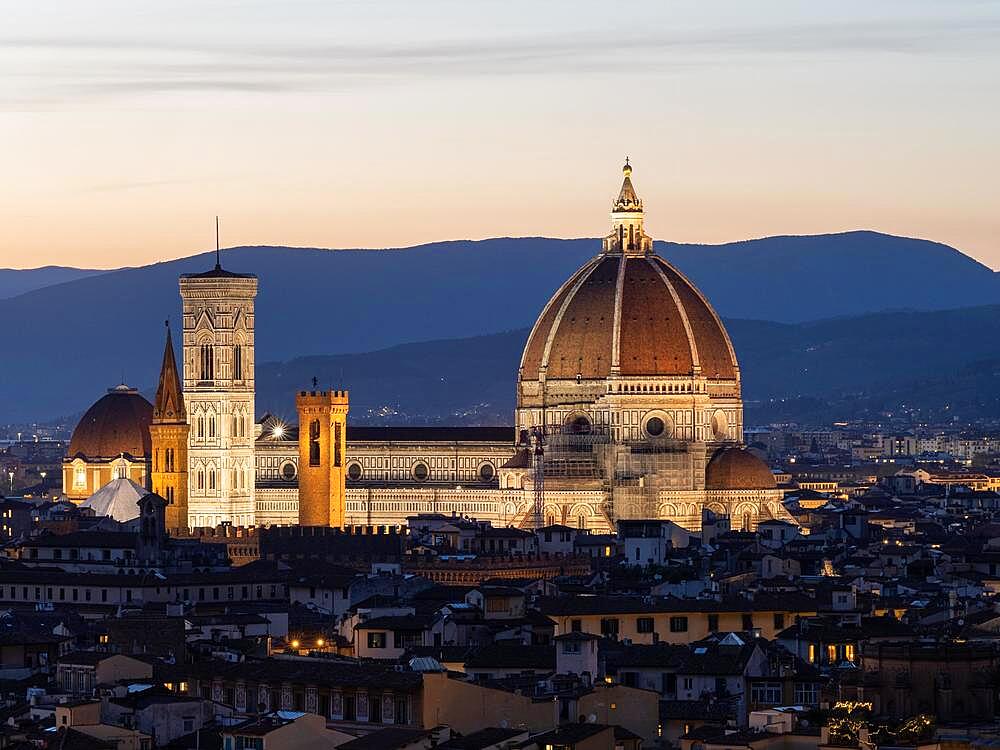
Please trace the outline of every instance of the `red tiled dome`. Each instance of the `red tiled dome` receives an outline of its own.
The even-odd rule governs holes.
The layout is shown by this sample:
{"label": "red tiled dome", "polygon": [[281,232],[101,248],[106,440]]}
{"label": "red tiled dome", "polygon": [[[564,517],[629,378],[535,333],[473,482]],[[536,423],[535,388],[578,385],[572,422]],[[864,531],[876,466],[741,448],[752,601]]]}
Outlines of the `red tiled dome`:
{"label": "red tiled dome", "polygon": [[132,388],[121,385],[112,389],[88,409],[74,431],[69,446],[68,455],[71,459],[80,453],[88,459],[114,458],[124,454],[137,458],[150,457],[151,449],[149,429],[153,408],[149,401]]}
{"label": "red tiled dome", "polygon": [[773,489],[777,486],[772,472],[765,462],[747,449],[733,446],[721,449],[715,453],[706,468],[706,481],[705,485],[707,490]]}
{"label": "red tiled dome", "polygon": [[712,380],[737,380],[738,365],[728,334],[716,313],[694,285],[671,265],[657,255],[605,254],[595,257],[575,273],[549,301],[535,325],[523,352],[520,374],[521,381],[536,380],[544,369],[546,379],[596,379],[608,377],[616,363],[622,376],[684,376],[698,373]]}

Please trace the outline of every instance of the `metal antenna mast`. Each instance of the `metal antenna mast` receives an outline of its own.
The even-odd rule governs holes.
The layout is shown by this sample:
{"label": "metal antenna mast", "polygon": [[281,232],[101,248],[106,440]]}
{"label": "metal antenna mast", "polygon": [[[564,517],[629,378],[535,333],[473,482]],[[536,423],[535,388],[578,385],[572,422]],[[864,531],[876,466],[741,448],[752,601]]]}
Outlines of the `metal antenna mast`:
{"label": "metal antenna mast", "polygon": [[217,215],[215,218],[216,240],[216,263],[215,270],[221,270],[220,238],[219,229],[219,218]]}

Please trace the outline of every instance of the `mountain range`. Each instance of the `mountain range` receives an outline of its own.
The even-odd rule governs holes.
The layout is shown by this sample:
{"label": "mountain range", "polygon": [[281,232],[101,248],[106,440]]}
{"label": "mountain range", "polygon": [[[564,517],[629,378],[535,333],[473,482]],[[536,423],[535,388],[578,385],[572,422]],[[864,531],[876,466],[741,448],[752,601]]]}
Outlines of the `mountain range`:
{"label": "mountain range", "polygon": [[[469,391],[463,409],[478,410],[478,403],[499,403],[501,383],[510,400],[519,344],[504,348],[482,335],[529,327],[552,292],[600,246],[592,239],[503,238],[483,241],[455,241],[392,250],[334,250],[247,246],[223,251],[223,265],[231,270],[256,273],[261,281],[256,310],[256,346],[262,407],[267,404],[267,374],[272,367],[291,391],[297,387],[288,368],[266,363],[373,351],[372,383],[406,375],[405,366],[428,372],[442,385],[441,408],[456,394]],[[822,361],[829,329],[815,320],[897,311],[931,311],[1000,303],[1000,282],[995,272],[944,244],[866,232],[770,238],[713,246],[657,243],[657,251],[686,273],[731,322],[750,398],[789,398],[837,377],[836,371],[805,364]],[[0,421],[38,420],[80,412],[107,388],[123,380],[142,386],[156,383],[165,317],[179,325],[178,275],[211,267],[215,259],[207,253],[183,259],[57,280],[0,301],[6,358],[0,383]],[[450,347],[447,339],[459,339],[483,366],[460,375],[435,358],[381,359],[380,351],[412,343],[416,352]],[[845,384],[871,364],[861,356],[873,343],[862,327],[853,346],[839,340]],[[760,326],[760,346],[771,354],[758,360],[736,331],[739,325]],[[807,329],[814,340],[808,358],[780,359]],[[367,389],[340,356],[341,382],[356,391]],[[913,349],[898,353],[909,370],[923,371]],[[946,348],[959,339],[945,324],[938,332]],[[427,403],[435,391],[425,381],[417,395]],[[374,405],[391,412],[385,393],[371,400]],[[888,317],[883,325],[907,326],[905,319]],[[771,320],[775,325],[749,323],[741,319]],[[40,279],[39,269],[8,274],[25,274]],[[497,395],[487,390],[495,372]],[[411,413],[415,404],[400,404],[402,412]]]}
{"label": "mountain range", "polygon": [[16,296],[57,284],[96,275],[105,271],[58,266],[46,266],[32,269],[16,269],[0,268],[0,300]]}
{"label": "mountain range", "polygon": [[[944,311],[879,313],[798,324],[729,319],[725,321],[741,364],[747,425],[789,420],[815,424],[906,411],[925,421],[1000,419],[1000,305]],[[525,328],[487,336],[407,344],[360,355],[313,356],[257,366],[257,409],[294,419],[294,392],[316,378],[325,386],[345,384],[351,389],[351,420],[358,423],[412,422],[454,424],[494,424],[510,422],[514,406],[516,370],[529,329]]]}

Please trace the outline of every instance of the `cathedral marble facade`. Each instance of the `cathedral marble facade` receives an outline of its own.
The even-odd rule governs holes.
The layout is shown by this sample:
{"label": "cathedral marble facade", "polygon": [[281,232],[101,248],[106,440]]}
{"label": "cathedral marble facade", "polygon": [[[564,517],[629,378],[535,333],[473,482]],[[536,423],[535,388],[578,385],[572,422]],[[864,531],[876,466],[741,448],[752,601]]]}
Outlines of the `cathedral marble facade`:
{"label": "cathedral marble facade", "polygon": [[[626,164],[621,189],[611,211],[612,227],[601,251],[563,284],[543,308],[526,343],[518,371],[515,428],[348,428],[343,513],[345,524],[402,525],[407,517],[425,513],[455,514],[521,528],[556,523],[603,532],[614,530],[616,519],[669,519],[690,530],[700,529],[705,512],[730,518],[733,528],[753,529],[760,520],[786,516],[773,475],[761,459],[741,447],[744,423],[738,357],[721,320],[702,293],[674,267],[654,253],[652,239],[645,233],[643,206],[631,183],[631,166]],[[296,517],[297,450],[293,427],[266,418],[257,430],[257,522],[294,524]]]}
{"label": "cathedral marble facade", "polygon": [[[149,438],[152,406],[130,389],[109,393],[77,429],[65,467],[67,486],[83,491],[89,476],[125,460],[133,461],[148,484],[150,456],[181,456],[177,415],[186,409],[186,466],[154,464],[157,484],[177,492],[177,514],[184,514],[176,482],[187,481],[187,525],[399,525],[418,513],[454,514],[521,528],[557,523],[603,532],[614,530],[616,519],[669,519],[697,531],[706,512],[731,518],[732,528],[754,529],[760,520],[786,516],[773,475],[764,462],[743,447],[743,410],[739,362],[723,323],[701,291],[656,252],[644,226],[644,209],[631,181],[632,167],[626,162],[622,185],[611,210],[611,230],[598,253],[568,278],[541,309],[518,366],[514,427],[351,427],[347,392],[298,392],[298,417],[287,423],[268,415],[255,418],[254,365],[254,305],[258,279],[221,268],[180,277],[183,318],[183,393],[172,416],[158,394],[153,446]],[[105,440],[102,414],[129,440]]]}
{"label": "cathedral marble facade", "polygon": [[238,526],[247,526],[256,524],[254,492],[254,300],[257,289],[257,277],[225,271],[218,262],[214,269],[204,273],[183,275],[180,280],[183,317],[183,386],[189,421],[188,472],[188,509],[190,526],[213,526],[225,522]]}

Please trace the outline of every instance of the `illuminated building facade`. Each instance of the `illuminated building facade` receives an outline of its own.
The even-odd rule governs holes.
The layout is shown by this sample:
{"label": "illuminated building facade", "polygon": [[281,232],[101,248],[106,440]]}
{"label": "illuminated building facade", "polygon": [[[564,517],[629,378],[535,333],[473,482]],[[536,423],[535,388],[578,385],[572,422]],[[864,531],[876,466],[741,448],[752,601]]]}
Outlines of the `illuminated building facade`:
{"label": "illuminated building facade", "polygon": [[[666,518],[692,530],[699,529],[704,510],[732,518],[734,528],[755,529],[758,520],[784,516],[780,492],[767,465],[741,447],[743,416],[738,361],[725,327],[704,296],[676,269],[654,253],[652,239],[645,233],[643,206],[631,182],[632,167],[626,163],[623,182],[611,214],[612,227],[600,253],[569,278],[544,307],[525,346],[518,374],[515,429],[488,431],[492,428],[349,428],[347,432],[345,521],[350,524],[397,524],[418,513],[453,513],[518,527],[556,523],[602,531],[613,529],[616,518]],[[263,523],[294,523],[298,515],[296,484],[302,462],[291,428],[265,419],[257,439],[258,520]],[[535,513],[535,483],[543,481],[541,513]],[[544,445],[541,461],[532,448],[540,436]]]}
{"label": "illuminated building facade", "polygon": [[225,271],[218,262],[214,269],[203,273],[183,275],[179,280],[183,309],[183,382],[190,429],[188,449],[189,525],[193,527],[212,526],[225,522],[238,526],[255,524],[254,472],[254,301],[257,290],[257,277]]}
{"label": "illuminated building facade", "polygon": [[63,463],[63,488],[67,497],[77,502],[84,500],[112,480],[124,477],[144,487],[148,484],[151,452],[149,430],[153,407],[135,388],[122,384],[111,389],[88,409],[74,430]]}
{"label": "illuminated building facade", "polygon": [[298,525],[343,527],[345,522],[346,423],[349,404],[348,391],[302,391],[296,395],[296,405],[299,419],[298,442],[299,470],[298,493]]}
{"label": "illuminated building facade", "polygon": [[189,428],[180,375],[176,363],[171,334],[168,326],[160,377],[154,403],[152,420],[149,427],[151,442],[151,490],[166,500],[165,515],[166,528],[170,530],[183,530],[188,528],[188,450]]}
{"label": "illuminated building facade", "polygon": [[[645,233],[643,205],[631,183],[632,167],[626,163],[622,185],[611,210],[611,230],[598,253],[562,284],[541,311],[524,348],[517,376],[515,424],[512,428],[347,427],[347,392],[298,394],[299,425],[287,425],[270,416],[254,423],[254,306],[257,278],[221,269],[180,277],[183,306],[183,398],[188,420],[188,526],[248,525],[396,525],[419,513],[455,514],[523,528],[559,523],[597,531],[613,531],[616,519],[669,519],[689,530],[699,530],[706,510],[730,518],[734,529],[754,529],[760,520],[786,517],[774,477],[765,463],[744,448],[740,368],[726,328],[707,300],[676,268],[653,252],[653,240]],[[141,461],[148,461],[148,431],[145,446],[135,447]]]}

